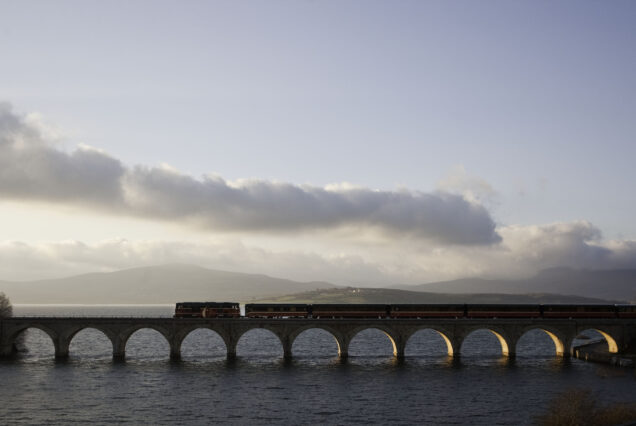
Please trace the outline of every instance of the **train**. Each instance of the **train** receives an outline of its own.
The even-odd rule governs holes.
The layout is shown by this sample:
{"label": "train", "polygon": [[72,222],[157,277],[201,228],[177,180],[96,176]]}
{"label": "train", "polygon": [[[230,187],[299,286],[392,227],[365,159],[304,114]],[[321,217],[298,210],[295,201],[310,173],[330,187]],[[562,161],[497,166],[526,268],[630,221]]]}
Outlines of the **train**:
{"label": "train", "polygon": [[[578,305],[556,304],[315,304],[279,303],[254,303],[245,305],[245,318],[351,318],[367,319],[376,318],[414,319],[431,318],[547,318],[551,319],[564,318],[636,318],[636,305],[608,305],[594,304]],[[235,302],[181,302],[176,304],[174,318],[242,318],[239,303]]]}
{"label": "train", "polygon": [[241,316],[241,313],[239,303],[233,302],[181,302],[176,304],[174,318],[237,318]]}

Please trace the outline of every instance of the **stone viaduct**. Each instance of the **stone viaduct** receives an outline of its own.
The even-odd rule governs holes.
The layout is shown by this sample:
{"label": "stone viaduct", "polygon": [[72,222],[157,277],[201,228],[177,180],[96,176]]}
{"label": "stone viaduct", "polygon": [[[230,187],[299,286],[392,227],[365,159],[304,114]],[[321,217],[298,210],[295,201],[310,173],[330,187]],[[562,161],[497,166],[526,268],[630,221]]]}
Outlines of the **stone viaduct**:
{"label": "stone viaduct", "polygon": [[238,318],[234,319],[136,318],[74,317],[15,317],[0,320],[0,357],[13,355],[15,339],[28,328],[35,328],[43,331],[53,340],[56,358],[68,358],[70,344],[74,336],[83,329],[90,328],[98,330],[105,334],[112,343],[114,360],[124,360],[127,341],[133,333],[141,329],[154,329],[163,335],[169,344],[171,359],[180,359],[182,341],[194,330],[204,328],[218,333],[225,343],[228,359],[235,358],[237,344],[242,335],[256,327],[273,332],[280,340],[285,358],[291,358],[293,342],[299,334],[308,329],[322,329],[332,334],[337,343],[340,357],[347,358],[350,341],[361,331],[367,329],[377,329],[385,333],[393,344],[394,355],[398,358],[404,358],[406,344],[412,335],[421,329],[433,329],[445,340],[449,356],[458,356],[464,339],[475,330],[486,329],[493,333],[500,341],[503,356],[515,357],[517,341],[528,331],[538,329],[543,331],[553,339],[557,356],[569,357],[572,340],[581,332],[592,329],[599,331],[607,340],[609,352],[619,354],[625,351],[636,338],[636,319],[411,319],[258,319]]}

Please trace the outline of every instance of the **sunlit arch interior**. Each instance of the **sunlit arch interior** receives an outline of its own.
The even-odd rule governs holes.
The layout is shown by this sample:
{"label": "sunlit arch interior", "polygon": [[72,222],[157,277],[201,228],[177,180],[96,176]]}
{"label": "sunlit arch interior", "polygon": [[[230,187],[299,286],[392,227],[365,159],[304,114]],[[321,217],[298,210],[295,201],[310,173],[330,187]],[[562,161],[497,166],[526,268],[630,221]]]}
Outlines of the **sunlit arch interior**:
{"label": "sunlit arch interior", "polygon": [[[358,330],[352,337],[349,344],[349,354],[353,353],[352,352],[352,348],[354,348],[354,355],[355,353],[355,346],[353,345],[354,341],[359,340],[369,341],[372,342],[374,338],[373,333],[379,332],[385,335],[389,340],[391,344],[392,352],[394,356],[398,354],[397,346],[395,341],[389,332],[376,327],[369,327]],[[365,339],[361,339],[358,337],[362,334],[368,334]]]}
{"label": "sunlit arch interior", "polygon": [[[563,341],[556,333],[541,327],[534,327],[526,330],[520,337],[516,344],[516,352],[518,353],[524,350],[524,344],[526,346],[530,343],[527,343],[528,339],[535,339],[540,341],[535,341],[532,352],[536,354],[542,348],[537,348],[536,345],[542,346],[541,340],[549,338],[553,345],[553,352],[558,356],[563,356],[565,347]],[[540,336],[532,335],[537,332]]]}
{"label": "sunlit arch interior", "polygon": [[618,345],[615,339],[608,333],[600,329],[596,328],[590,328],[583,331],[579,333],[582,334],[586,332],[591,330],[596,332],[600,334],[606,341],[608,346],[608,349],[609,353],[617,353],[618,351]]}
{"label": "sunlit arch interior", "polygon": [[441,331],[434,328],[423,328],[418,330],[409,336],[405,346],[405,351],[408,355],[409,348],[413,346],[415,341],[422,335],[430,334],[434,340],[439,340],[438,335],[445,344],[446,352],[448,356],[454,356],[454,349],[451,340]]}
{"label": "sunlit arch interior", "polygon": [[466,336],[462,342],[460,351],[463,355],[465,349],[464,346],[468,338],[472,335],[477,332],[484,332],[482,331],[490,332],[494,336],[495,336],[499,343],[501,348],[501,354],[504,356],[509,356],[510,354],[509,346],[507,340],[498,332],[492,329],[486,328],[481,328],[472,331]]}

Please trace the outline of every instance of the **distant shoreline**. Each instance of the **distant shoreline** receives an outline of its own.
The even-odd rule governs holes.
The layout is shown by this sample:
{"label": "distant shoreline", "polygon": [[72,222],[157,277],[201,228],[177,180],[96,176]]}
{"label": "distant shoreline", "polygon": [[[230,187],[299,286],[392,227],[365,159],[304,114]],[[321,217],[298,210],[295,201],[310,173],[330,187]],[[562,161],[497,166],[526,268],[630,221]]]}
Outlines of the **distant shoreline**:
{"label": "distant shoreline", "polygon": [[14,303],[13,306],[16,307],[26,307],[49,306],[71,307],[76,306],[93,306],[97,307],[120,306],[158,306],[156,307],[173,306],[174,303],[129,303],[124,304],[120,303]]}

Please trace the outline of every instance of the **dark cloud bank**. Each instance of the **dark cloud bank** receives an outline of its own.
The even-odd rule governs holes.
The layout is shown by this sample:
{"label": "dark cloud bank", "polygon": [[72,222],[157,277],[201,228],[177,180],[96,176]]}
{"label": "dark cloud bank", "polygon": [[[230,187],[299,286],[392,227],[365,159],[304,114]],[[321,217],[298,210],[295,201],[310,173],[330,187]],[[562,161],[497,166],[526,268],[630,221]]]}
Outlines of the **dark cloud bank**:
{"label": "dark cloud bank", "polygon": [[127,167],[121,161],[93,148],[82,147],[70,153],[57,149],[43,137],[37,127],[13,111],[9,104],[0,104],[0,195],[10,199],[43,201],[81,205],[110,213],[184,222],[205,228],[226,231],[279,232],[334,229],[342,227],[370,228],[398,237],[425,239],[441,243],[463,245],[488,245],[501,241],[489,212],[484,207],[470,202],[458,195],[441,192],[427,193],[404,191],[375,191],[368,189],[329,189],[311,186],[255,180],[230,183],[221,178],[208,176],[196,179],[165,167]]}

